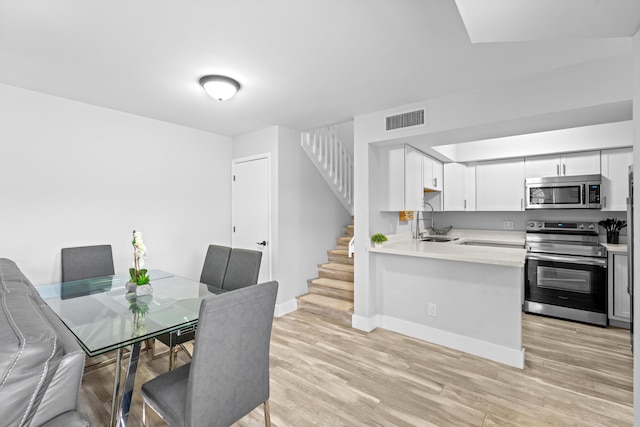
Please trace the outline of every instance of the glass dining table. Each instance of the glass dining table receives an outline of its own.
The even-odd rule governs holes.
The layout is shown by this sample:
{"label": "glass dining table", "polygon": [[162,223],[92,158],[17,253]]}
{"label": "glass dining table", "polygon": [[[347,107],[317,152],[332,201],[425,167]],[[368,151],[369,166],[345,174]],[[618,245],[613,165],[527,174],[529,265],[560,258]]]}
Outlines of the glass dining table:
{"label": "glass dining table", "polygon": [[[149,270],[153,294],[141,296],[126,292],[125,284],[129,279],[128,273],[41,286],[36,287],[41,297],[75,336],[80,345],[90,358],[115,350],[116,356],[110,426],[126,426],[132,397],[135,378],[142,342],[162,334],[192,332],[197,325],[200,305],[202,299],[225,292],[221,289],[159,270]],[[128,365],[123,386],[120,394],[122,370],[123,350],[130,346]]]}

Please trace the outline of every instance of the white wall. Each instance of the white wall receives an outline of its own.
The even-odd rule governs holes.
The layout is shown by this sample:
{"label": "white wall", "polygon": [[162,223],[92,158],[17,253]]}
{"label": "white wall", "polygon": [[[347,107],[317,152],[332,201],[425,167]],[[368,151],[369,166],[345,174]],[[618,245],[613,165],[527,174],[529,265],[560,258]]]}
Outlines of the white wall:
{"label": "white wall", "polygon": [[112,245],[116,272],[125,272],[132,264],[131,235],[133,228],[142,231],[149,250],[147,266],[194,278],[199,278],[208,243],[229,244],[230,209],[219,209],[230,204],[230,172],[231,142],[230,138],[0,84],[0,175],[2,206],[0,217],[0,257],[13,259],[33,283],[42,284],[60,281],[60,251],[62,247],[108,243]]}
{"label": "white wall", "polygon": [[300,133],[286,128],[275,126],[267,129],[233,138],[233,159],[267,153],[271,153],[272,169],[272,279],[279,281],[276,315],[281,315],[296,309],[295,297],[308,292],[307,280],[317,276],[317,264],[327,261],[327,250],[334,248],[336,244],[336,238],[342,235],[342,228],[351,222],[351,218],[330,189],[303,150],[300,143]]}

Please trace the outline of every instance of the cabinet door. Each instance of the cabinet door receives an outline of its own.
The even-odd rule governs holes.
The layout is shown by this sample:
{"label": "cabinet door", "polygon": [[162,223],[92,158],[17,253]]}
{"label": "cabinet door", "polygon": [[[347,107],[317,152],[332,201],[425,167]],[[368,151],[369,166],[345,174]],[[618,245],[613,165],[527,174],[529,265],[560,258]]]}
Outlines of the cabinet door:
{"label": "cabinet door", "polygon": [[400,146],[384,147],[380,147],[379,152],[379,164],[376,172],[378,176],[380,196],[379,207],[380,211],[404,211],[405,195],[404,187],[405,183],[405,170],[404,166],[405,160],[405,149],[401,144]]}
{"label": "cabinet door", "polygon": [[630,310],[630,297],[627,291],[628,277],[627,275],[628,269],[627,261],[628,257],[624,254],[617,254],[613,253],[613,266],[609,266],[613,269],[613,314],[616,318],[629,320],[631,315]]}
{"label": "cabinet door", "polygon": [[442,191],[443,187],[443,163],[428,156],[423,156],[423,168],[424,188],[440,191]]}
{"label": "cabinet door", "polygon": [[632,147],[617,149],[603,150],[601,154],[602,186],[602,211],[627,211],[626,199],[628,196],[628,169],[633,161],[633,156]]}
{"label": "cabinet door", "polygon": [[476,210],[481,211],[524,211],[524,158],[476,163]]}
{"label": "cabinet door", "polygon": [[405,167],[404,210],[422,210],[424,205],[423,194],[423,155],[420,151],[416,150],[409,146],[405,146]]}
{"label": "cabinet door", "polygon": [[443,191],[444,203],[444,211],[463,211],[467,209],[468,202],[467,197],[467,169],[466,165],[455,163],[448,163],[444,165],[444,187]]}
{"label": "cabinet door", "polygon": [[601,169],[600,151],[590,151],[586,152],[568,153],[562,155],[561,160],[562,166],[561,175],[566,176],[584,175],[597,174],[601,174]]}
{"label": "cabinet door", "polygon": [[527,157],[525,160],[525,178],[535,178],[544,177],[559,176],[561,172],[560,155],[549,155],[547,156],[543,156]]}

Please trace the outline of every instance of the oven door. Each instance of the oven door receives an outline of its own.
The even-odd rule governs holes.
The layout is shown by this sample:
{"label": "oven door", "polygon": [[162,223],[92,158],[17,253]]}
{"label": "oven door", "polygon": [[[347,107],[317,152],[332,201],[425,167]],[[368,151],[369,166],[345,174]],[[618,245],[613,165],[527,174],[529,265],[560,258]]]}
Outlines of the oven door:
{"label": "oven door", "polygon": [[564,307],[579,310],[607,314],[607,262],[605,258],[554,255],[548,254],[528,253],[526,263],[525,301]]}

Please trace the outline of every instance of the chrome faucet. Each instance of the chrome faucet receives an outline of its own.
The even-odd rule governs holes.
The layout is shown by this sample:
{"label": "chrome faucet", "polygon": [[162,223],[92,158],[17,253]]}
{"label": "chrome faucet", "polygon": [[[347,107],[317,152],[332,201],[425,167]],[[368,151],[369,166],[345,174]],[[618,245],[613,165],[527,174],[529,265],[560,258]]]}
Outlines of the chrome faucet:
{"label": "chrome faucet", "polygon": [[[420,230],[420,212],[422,211],[416,211],[416,233],[415,237],[416,239],[420,239],[422,238]],[[434,210],[431,204],[425,201],[425,205],[429,206],[431,209],[430,229],[433,229],[434,225]],[[424,218],[422,218],[422,221],[424,221]]]}

